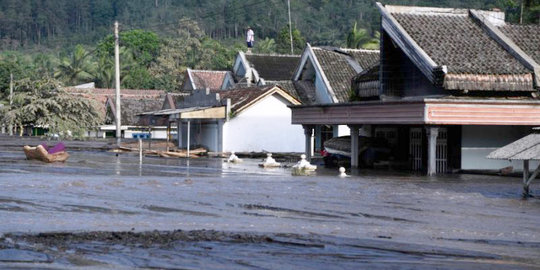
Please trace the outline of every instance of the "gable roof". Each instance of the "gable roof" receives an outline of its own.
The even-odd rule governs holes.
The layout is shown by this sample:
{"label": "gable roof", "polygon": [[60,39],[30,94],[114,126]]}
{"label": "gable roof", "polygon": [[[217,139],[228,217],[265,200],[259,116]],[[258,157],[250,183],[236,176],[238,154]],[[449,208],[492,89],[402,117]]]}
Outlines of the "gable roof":
{"label": "gable roof", "polygon": [[327,81],[327,86],[330,90],[336,102],[348,102],[351,88],[351,80],[355,75],[364,70],[368,69],[379,62],[379,50],[352,49],[336,48],[312,47],[308,44],[314,55],[313,59],[320,68],[322,73],[321,75],[325,77]]}
{"label": "gable roof", "polygon": [[497,33],[492,33],[485,29],[492,23],[498,25],[504,24],[504,13],[461,9],[393,6],[383,6],[378,2],[379,8],[383,17],[383,29],[434,85],[440,85],[449,90],[498,91],[534,91],[532,71],[503,46],[500,41],[502,37],[497,37]]}
{"label": "gable roof", "polygon": [[265,80],[275,81],[280,80],[289,80],[291,79],[300,59],[300,55],[290,55],[268,54],[251,54],[247,53],[249,54],[245,54],[245,58],[248,62],[248,64],[258,72],[259,76]]}
{"label": "gable roof", "polygon": [[246,88],[232,89],[224,91],[213,91],[214,93],[218,93],[220,98],[222,101],[227,99],[231,99],[231,111],[234,113],[238,113],[248,108],[254,104],[268,96],[276,94],[282,97],[287,100],[294,105],[298,105],[301,103],[295,98],[289,94],[285,91],[278,85],[269,85],[261,87],[252,87]]}
{"label": "gable roof", "polygon": [[188,69],[186,71],[186,79],[185,83],[189,83],[192,89],[204,89],[208,88],[212,90],[223,89],[224,84],[227,79],[232,81],[232,73],[229,71],[200,70]]}

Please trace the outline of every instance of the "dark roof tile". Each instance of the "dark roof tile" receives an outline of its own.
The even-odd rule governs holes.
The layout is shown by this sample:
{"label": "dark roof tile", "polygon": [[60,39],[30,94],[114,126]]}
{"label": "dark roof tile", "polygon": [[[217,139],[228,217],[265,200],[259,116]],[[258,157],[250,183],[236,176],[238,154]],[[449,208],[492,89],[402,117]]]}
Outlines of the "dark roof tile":
{"label": "dark roof tile", "polygon": [[266,80],[276,81],[277,80],[290,80],[300,60],[300,55],[280,55],[258,54],[245,54],[246,60],[256,69],[259,74],[259,76]]}
{"label": "dark roof tile", "polygon": [[523,65],[484,32],[481,27],[477,24],[466,14],[439,14],[435,15],[427,14],[391,13],[405,30],[414,40],[431,58],[438,66],[446,65],[448,69],[448,73],[461,74],[520,74],[531,73]]}
{"label": "dark roof tile", "polygon": [[498,28],[507,36],[538,64],[540,64],[540,25],[520,25],[508,24]]}
{"label": "dark roof tile", "polygon": [[[334,49],[330,50],[325,48],[313,47],[313,51],[328,81],[339,102],[347,102],[349,99],[351,88],[351,79],[359,72],[363,70],[368,69],[375,64],[379,62],[379,51],[375,50]],[[358,65],[356,69],[354,65]]]}

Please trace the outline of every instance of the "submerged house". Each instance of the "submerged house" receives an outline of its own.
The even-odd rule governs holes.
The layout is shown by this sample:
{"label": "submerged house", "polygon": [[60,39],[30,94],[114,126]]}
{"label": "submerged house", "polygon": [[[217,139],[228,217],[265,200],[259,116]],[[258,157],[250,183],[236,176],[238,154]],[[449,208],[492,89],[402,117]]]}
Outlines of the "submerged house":
{"label": "submerged house", "polygon": [[[302,55],[299,63],[293,75],[292,79],[300,100],[305,104],[315,105],[318,104],[336,104],[348,102],[352,93],[350,81],[355,75],[371,68],[379,63],[379,50],[352,49],[323,47],[316,47],[312,46],[308,43]],[[340,136],[349,135],[349,128],[344,125],[317,125],[314,129],[314,151],[319,152],[322,148],[324,141],[330,138]]]}
{"label": "submerged house", "polygon": [[[121,89],[121,101],[122,115],[121,128],[125,138],[132,137],[132,131],[126,131],[134,128],[144,126],[137,123],[136,114],[146,110],[138,111],[139,104],[133,104],[139,102],[151,104],[158,100],[159,105],[145,106],[150,110],[156,110],[161,108],[162,104],[162,98],[166,95],[164,90],[125,89]],[[64,89],[68,93],[75,96],[89,99],[94,101],[98,104],[100,112],[103,117],[103,124],[95,130],[90,130],[86,133],[88,137],[114,137],[116,128],[114,124],[114,103],[115,89],[70,87]],[[123,102],[126,102],[126,109],[124,110]]]}
{"label": "submerged house", "polygon": [[[508,166],[508,161],[495,161],[484,158],[488,153],[529,133],[532,127],[540,125],[540,102],[538,98],[540,82],[540,25],[523,26],[506,24],[503,12],[442,8],[394,6],[377,4],[382,16],[381,33],[381,52],[379,69],[368,70],[357,75],[352,81],[355,101],[338,104],[293,106],[293,119],[294,124],[302,124],[308,135],[319,125],[349,125],[352,134],[351,148],[354,153],[360,127],[370,131],[372,136],[384,137],[393,142],[395,159],[406,163],[411,170],[423,171],[432,174],[464,169],[498,169]],[[358,166],[358,153],[352,155],[351,166]],[[519,169],[521,164],[511,164]]]}
{"label": "submerged house", "polygon": [[277,85],[266,85],[231,89],[227,90],[196,90],[189,96],[178,102],[175,109],[167,109],[145,113],[144,115],[154,118],[164,118],[168,121],[176,124],[178,132],[178,147],[183,148],[194,146],[202,146],[213,152],[261,152],[265,151],[276,152],[302,152],[304,148],[304,139],[301,126],[291,125],[291,110],[288,105],[299,105],[300,102]]}

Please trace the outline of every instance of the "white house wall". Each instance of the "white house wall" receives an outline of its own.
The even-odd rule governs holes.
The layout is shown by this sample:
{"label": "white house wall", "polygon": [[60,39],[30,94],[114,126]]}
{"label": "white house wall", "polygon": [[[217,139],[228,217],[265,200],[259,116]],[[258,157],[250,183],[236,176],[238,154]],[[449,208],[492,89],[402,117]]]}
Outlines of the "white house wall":
{"label": "white house wall", "polygon": [[291,110],[287,107],[286,102],[283,98],[274,96],[267,97],[234,117],[224,124],[224,142],[223,147],[225,152],[249,152],[253,151],[258,152],[266,151],[275,152],[303,152],[305,146],[303,128],[299,125],[291,125]]}
{"label": "white house wall", "polygon": [[325,85],[319,73],[316,74],[315,83],[316,97],[317,103],[324,104],[334,103],[333,102],[328,90]]}
{"label": "white house wall", "polygon": [[[522,170],[522,161],[495,160],[485,158],[489,153],[497,149],[521,138],[531,133],[531,128],[522,126],[462,126],[462,151],[461,168],[472,170],[497,170],[509,166],[513,166],[515,170]],[[538,162],[531,161],[530,168],[536,168]]]}

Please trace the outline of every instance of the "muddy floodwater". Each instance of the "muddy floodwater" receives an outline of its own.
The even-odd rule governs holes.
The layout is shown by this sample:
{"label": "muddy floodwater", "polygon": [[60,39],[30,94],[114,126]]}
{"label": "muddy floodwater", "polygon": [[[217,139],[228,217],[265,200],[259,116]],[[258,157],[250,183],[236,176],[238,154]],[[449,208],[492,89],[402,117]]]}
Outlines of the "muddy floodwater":
{"label": "muddy floodwater", "polygon": [[[319,169],[314,176],[292,176],[289,168],[265,170],[257,166],[258,160],[246,160],[241,164],[228,164],[219,159],[173,159],[145,158],[140,165],[137,155],[100,152],[74,152],[65,164],[48,164],[25,160],[22,151],[0,151],[0,268],[15,269],[540,269],[540,200],[536,198],[522,200],[520,178],[478,175],[419,176],[389,171],[360,171],[347,178],[339,178],[337,170]],[[539,181],[531,185],[532,194],[540,194]]]}

